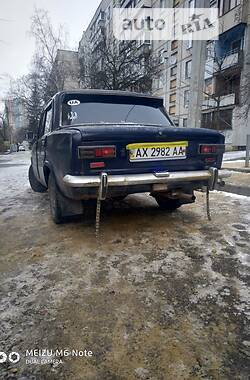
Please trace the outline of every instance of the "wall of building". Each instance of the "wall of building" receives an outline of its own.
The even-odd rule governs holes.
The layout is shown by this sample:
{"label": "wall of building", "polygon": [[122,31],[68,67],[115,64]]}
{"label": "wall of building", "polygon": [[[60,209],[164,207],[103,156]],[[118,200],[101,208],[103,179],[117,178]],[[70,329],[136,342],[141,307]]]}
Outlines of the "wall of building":
{"label": "wall of building", "polygon": [[244,17],[243,21],[245,21],[246,25],[244,47],[244,63],[242,72],[241,77],[241,90],[242,88],[241,99],[242,105],[236,107],[234,111],[233,120],[233,144],[239,146],[245,146],[246,144],[247,135],[250,134],[250,2],[247,3],[244,9]]}
{"label": "wall of building", "polygon": [[[182,127],[191,126],[199,126],[204,118],[199,111],[205,114],[216,110],[215,104],[204,94],[205,86],[211,78],[210,88],[216,88],[215,65],[213,59],[210,63],[206,62],[206,42],[201,43],[186,41],[151,41],[150,47],[158,61],[159,69],[159,76],[153,80],[152,94],[163,97],[166,109],[176,124]],[[135,6],[139,7],[143,6],[156,8],[165,7],[185,7],[194,6],[194,2],[190,0],[123,0],[119,1],[103,0],[100,4],[93,17],[79,44],[79,55],[83,59],[89,54],[93,54],[95,47],[101,36],[101,28],[105,28],[105,33],[110,33],[112,26],[112,10],[114,5],[125,7]],[[220,2],[220,37],[230,32],[237,25],[246,25],[245,41],[242,50],[244,66],[239,69],[239,73],[241,80],[241,92],[243,87],[249,85],[250,19],[250,0],[231,0],[232,9],[227,9],[224,0],[219,1],[196,0],[196,6],[206,6],[210,4],[216,8]],[[232,113],[232,128],[223,130],[226,137],[227,142],[233,145],[244,145],[246,134],[249,133],[250,118],[243,120],[243,107],[236,101],[237,97],[233,92],[224,96],[221,100],[220,107],[222,111],[229,110],[227,114]],[[211,74],[207,74],[208,67],[213,70]]]}
{"label": "wall of building", "polygon": [[55,68],[59,68],[59,71],[61,71],[62,81],[62,85],[64,90],[69,90],[76,89],[80,87],[80,73],[79,58],[78,53],[77,51],[65,50],[58,50],[55,62]]}

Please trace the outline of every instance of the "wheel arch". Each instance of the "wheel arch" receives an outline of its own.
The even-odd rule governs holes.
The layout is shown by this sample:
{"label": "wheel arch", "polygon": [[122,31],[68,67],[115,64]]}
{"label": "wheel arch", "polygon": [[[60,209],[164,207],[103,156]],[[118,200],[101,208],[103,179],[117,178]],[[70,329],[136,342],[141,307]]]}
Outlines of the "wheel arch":
{"label": "wheel arch", "polygon": [[53,167],[52,166],[50,162],[48,161],[47,160],[44,164],[44,169],[43,167],[45,181],[48,188],[48,182],[50,173],[52,172],[54,173]]}

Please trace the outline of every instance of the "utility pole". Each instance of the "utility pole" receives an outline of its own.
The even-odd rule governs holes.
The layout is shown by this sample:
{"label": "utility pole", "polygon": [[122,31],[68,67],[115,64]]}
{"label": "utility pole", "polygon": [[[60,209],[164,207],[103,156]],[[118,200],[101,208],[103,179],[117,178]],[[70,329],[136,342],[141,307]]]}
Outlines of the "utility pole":
{"label": "utility pole", "polygon": [[[190,91],[189,119],[189,127],[196,128],[200,128],[201,124],[203,96],[203,90],[205,73],[206,53],[206,40],[193,40],[192,57],[192,69]],[[207,0],[196,0],[196,8],[206,8]]]}
{"label": "utility pole", "polygon": [[165,49],[163,53],[164,63],[164,81],[163,85],[164,97],[164,106],[166,109],[167,99],[167,80],[168,74],[167,76],[168,72],[168,58],[167,49]]}
{"label": "utility pole", "polygon": [[248,168],[249,168],[250,156],[250,133],[248,136],[247,134],[246,150],[246,154],[245,167]]}

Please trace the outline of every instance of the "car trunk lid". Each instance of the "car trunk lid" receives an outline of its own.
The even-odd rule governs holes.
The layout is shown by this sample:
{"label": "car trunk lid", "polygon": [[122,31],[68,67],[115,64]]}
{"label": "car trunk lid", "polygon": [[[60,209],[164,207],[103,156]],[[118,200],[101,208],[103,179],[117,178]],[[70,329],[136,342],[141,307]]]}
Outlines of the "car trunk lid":
{"label": "car trunk lid", "polygon": [[[194,129],[167,127],[156,125],[147,125],[127,124],[107,124],[79,126],[77,128],[81,134],[81,147],[115,146],[116,150],[116,157],[107,159],[97,158],[79,160],[81,173],[90,174],[96,174],[103,170],[111,174],[136,173],[188,170],[200,170],[205,168],[206,164],[203,156],[199,154],[199,144],[224,144],[224,138],[219,132],[203,129]],[[131,161],[130,152],[131,144],[140,144],[140,146],[151,144],[162,144],[164,143],[170,143],[178,145],[186,143],[186,158],[179,157],[168,159],[147,159],[140,161]],[[90,165],[93,161],[98,162],[104,162],[104,168],[99,168],[91,169]],[[217,158],[213,166],[220,166],[222,156]]]}

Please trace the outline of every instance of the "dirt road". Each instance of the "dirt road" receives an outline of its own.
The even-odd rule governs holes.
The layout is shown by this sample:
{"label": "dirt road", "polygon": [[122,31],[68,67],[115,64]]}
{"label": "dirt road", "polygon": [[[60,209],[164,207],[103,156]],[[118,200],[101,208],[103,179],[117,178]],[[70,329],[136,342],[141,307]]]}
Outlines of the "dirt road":
{"label": "dirt road", "polygon": [[[204,195],[198,194],[197,204],[184,206],[171,215],[160,211],[153,199],[147,195],[128,196],[125,201],[107,206],[102,215],[101,238],[96,242],[93,226],[80,221],[58,226],[50,220],[47,194],[35,194],[29,188],[27,177],[29,152],[19,153],[0,157],[0,268],[1,284],[0,307],[0,351],[8,354],[14,351],[20,355],[20,361],[13,363],[7,360],[0,364],[0,379],[39,380],[131,380],[144,379],[157,380],[200,379],[248,379],[249,369],[249,341],[247,327],[249,323],[249,294],[248,290],[250,254],[249,242],[250,232],[250,198],[216,192],[211,196],[212,206],[212,223],[206,220]],[[91,351],[92,355],[74,356],[64,355],[73,350]],[[63,356],[51,359],[50,350],[65,350]],[[28,355],[36,349],[45,350],[42,357]]]}

